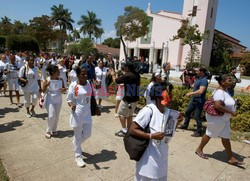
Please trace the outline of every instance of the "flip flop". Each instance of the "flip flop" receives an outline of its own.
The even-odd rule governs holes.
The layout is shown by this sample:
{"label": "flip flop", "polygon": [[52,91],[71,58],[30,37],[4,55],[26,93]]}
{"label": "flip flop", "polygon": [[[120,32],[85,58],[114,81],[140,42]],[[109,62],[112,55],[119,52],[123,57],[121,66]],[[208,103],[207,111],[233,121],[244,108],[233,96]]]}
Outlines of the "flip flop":
{"label": "flip flop", "polygon": [[237,162],[230,162],[232,163],[228,162],[230,165],[238,166],[243,165],[246,163],[239,161],[235,161]]}
{"label": "flip flop", "polygon": [[196,153],[200,158],[207,159],[209,158],[203,154],[205,153],[201,152],[195,151],[195,155]]}

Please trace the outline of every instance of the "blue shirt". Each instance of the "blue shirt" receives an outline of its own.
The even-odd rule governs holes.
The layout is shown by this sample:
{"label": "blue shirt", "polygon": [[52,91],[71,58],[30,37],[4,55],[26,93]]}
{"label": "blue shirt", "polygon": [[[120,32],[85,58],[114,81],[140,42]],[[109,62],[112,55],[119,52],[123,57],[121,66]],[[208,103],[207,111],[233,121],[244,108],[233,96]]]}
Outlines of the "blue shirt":
{"label": "blue shirt", "polygon": [[194,84],[193,92],[199,90],[200,87],[202,86],[206,87],[205,91],[200,95],[194,95],[193,98],[194,101],[199,101],[197,102],[204,103],[205,101],[205,97],[207,90],[208,85],[208,81],[207,81],[206,77],[201,77],[197,79],[196,78],[195,86]]}
{"label": "blue shirt", "polygon": [[83,64],[82,67],[87,70],[88,80],[90,80],[92,83],[92,80],[96,77],[95,72],[95,67],[92,63],[92,65],[87,64],[89,63],[87,62]]}

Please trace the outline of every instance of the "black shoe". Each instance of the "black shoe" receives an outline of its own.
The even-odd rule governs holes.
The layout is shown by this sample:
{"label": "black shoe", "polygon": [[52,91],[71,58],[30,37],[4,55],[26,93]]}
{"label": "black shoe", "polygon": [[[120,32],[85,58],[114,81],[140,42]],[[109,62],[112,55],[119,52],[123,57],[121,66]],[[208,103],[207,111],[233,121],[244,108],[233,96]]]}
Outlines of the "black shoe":
{"label": "black shoe", "polygon": [[116,131],[115,136],[122,137],[123,137],[127,134],[125,133],[121,130],[117,132]]}
{"label": "black shoe", "polygon": [[184,129],[187,130],[188,128],[188,126],[187,126],[183,124],[183,125],[180,126],[180,129]]}
{"label": "black shoe", "polygon": [[195,131],[194,134],[190,135],[193,137],[201,137],[202,135],[203,134],[199,131]]}

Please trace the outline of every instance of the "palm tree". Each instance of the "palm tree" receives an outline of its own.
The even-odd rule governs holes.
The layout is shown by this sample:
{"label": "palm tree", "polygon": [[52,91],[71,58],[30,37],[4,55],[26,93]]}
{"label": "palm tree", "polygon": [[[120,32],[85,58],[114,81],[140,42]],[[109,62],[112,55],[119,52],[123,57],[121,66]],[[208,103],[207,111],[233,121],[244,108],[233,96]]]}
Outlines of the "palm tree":
{"label": "palm tree", "polygon": [[71,33],[72,33],[71,37],[72,36],[74,42],[76,42],[79,38],[80,40],[80,34],[78,30],[74,29],[74,31],[73,29]]}
{"label": "palm tree", "polygon": [[94,32],[94,35],[96,39],[96,43],[97,43],[97,39],[100,38],[100,43],[101,41],[101,37],[104,32],[104,29],[102,28],[98,28],[97,31]]}
{"label": "palm tree", "polygon": [[1,23],[2,25],[7,24],[11,24],[11,19],[6,16],[2,17],[1,18]]}
{"label": "palm tree", "polygon": [[[59,26],[60,31],[64,33],[66,37],[67,33],[67,30],[73,30],[73,25],[71,24],[75,22],[74,21],[71,17],[71,13],[72,14],[68,9],[64,9],[63,5],[61,4],[58,5],[60,6],[53,5],[51,8],[52,13],[51,14],[51,18],[54,22],[56,26]],[[63,39],[61,36],[61,51],[62,49],[62,45]]]}
{"label": "palm tree", "polygon": [[91,40],[93,34],[100,28],[102,20],[97,18],[96,14],[95,13],[91,11],[87,11],[88,15],[87,16],[83,15],[81,17],[80,22],[79,20],[78,25],[83,25],[80,28],[80,32],[83,32],[83,34],[88,34],[88,36]]}
{"label": "palm tree", "polygon": [[9,35],[11,34],[12,26],[11,19],[6,16],[2,17],[1,16],[0,27],[0,34],[3,35]]}

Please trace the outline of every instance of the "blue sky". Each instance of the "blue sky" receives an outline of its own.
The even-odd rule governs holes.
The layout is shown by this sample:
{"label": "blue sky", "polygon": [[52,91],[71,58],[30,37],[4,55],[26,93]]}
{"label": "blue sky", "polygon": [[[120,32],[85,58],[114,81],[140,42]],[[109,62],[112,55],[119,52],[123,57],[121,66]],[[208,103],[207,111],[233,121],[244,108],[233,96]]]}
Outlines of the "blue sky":
{"label": "blue sky", "polygon": [[[115,37],[115,31],[114,24],[118,16],[123,14],[125,6],[136,6],[146,10],[148,2],[151,2],[152,11],[155,12],[162,10],[177,12],[182,13],[183,0],[59,0],[10,0],[8,1],[4,0],[0,0],[0,17],[7,16],[13,21],[15,20],[19,20],[23,22],[27,22],[34,17],[44,15],[50,15],[51,11],[50,9],[53,5],[57,5],[62,4],[72,12],[72,17],[75,21],[74,27],[77,28],[78,27],[77,23],[79,20],[81,15],[86,14],[87,10],[92,11],[96,13],[98,18],[102,19],[102,26],[105,30],[105,34],[102,39],[104,39],[110,36]],[[250,49],[250,13],[249,9],[250,5],[250,0],[219,0],[219,5],[217,14],[216,25],[216,29],[217,29],[241,41],[241,43]]]}

